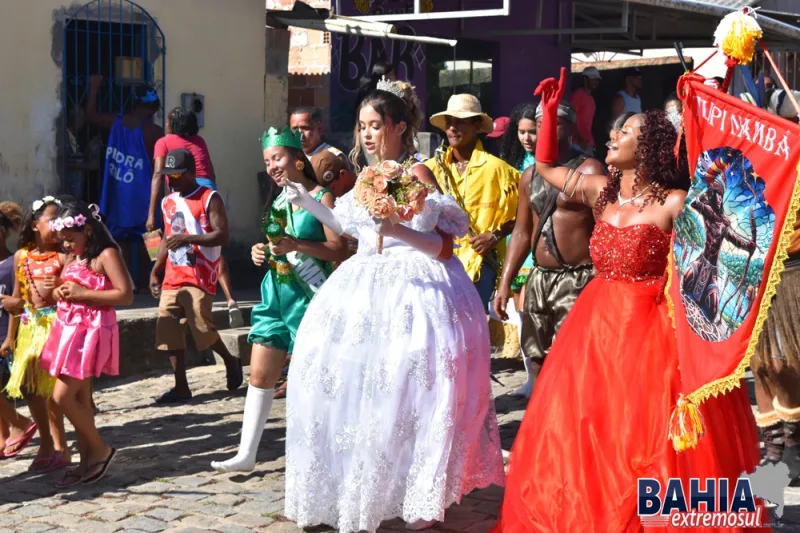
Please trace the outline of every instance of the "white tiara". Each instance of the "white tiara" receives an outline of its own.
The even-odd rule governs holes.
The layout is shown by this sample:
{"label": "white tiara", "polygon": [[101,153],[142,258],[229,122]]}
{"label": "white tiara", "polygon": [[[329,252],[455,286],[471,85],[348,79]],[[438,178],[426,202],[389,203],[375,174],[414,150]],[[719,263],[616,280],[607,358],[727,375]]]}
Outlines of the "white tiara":
{"label": "white tiara", "polygon": [[401,99],[405,100],[405,95],[401,88],[396,84],[384,76],[378,82],[376,88],[378,90],[388,92],[396,96]]}

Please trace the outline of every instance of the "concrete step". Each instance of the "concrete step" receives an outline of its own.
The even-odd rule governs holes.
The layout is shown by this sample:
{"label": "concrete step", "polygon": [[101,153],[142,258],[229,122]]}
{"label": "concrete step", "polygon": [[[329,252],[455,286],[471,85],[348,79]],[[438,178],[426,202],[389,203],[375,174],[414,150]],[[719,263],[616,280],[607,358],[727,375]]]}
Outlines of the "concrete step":
{"label": "concrete step", "polygon": [[[148,303],[156,305],[148,308],[140,305],[135,308],[122,309],[117,312],[120,334],[120,377],[129,377],[157,370],[170,370],[170,364],[166,353],[157,351],[155,347],[156,324],[158,315],[157,301],[151,299]],[[212,365],[216,363],[212,350],[201,352],[195,349],[193,340],[187,326],[187,366]],[[221,333],[229,328],[228,308],[223,300],[214,303],[212,314],[215,325]],[[251,308],[258,302],[252,299],[248,300],[239,300],[238,304],[246,324],[250,323]],[[233,355],[246,354],[245,365],[249,364],[249,351],[242,347],[232,351]]]}
{"label": "concrete step", "polygon": [[[231,353],[233,355],[241,360],[244,366],[250,366],[251,346],[247,341],[248,334],[251,327],[241,327],[243,328],[226,329],[219,332],[223,342]],[[217,364],[224,364],[222,358],[214,352],[214,358]]]}

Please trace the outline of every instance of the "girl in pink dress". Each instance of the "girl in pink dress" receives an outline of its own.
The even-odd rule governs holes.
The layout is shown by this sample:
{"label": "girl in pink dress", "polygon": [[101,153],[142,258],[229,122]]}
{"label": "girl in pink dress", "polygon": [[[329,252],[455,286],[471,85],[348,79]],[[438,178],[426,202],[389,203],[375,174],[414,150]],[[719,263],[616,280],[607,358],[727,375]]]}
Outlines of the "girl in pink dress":
{"label": "girl in pink dress", "polygon": [[68,257],[52,296],[58,300],[57,315],[41,357],[41,365],[57,380],[54,392],[54,400],[75,428],[80,456],[80,466],[67,472],[56,486],[65,487],[81,483],[93,483],[103,478],[117,451],[102,440],[96,428],[91,400],[91,379],[102,374],[119,375],[119,341],[118,328],[114,306],[131,305],[133,298],[133,284],[118,247],[101,221],[96,206],[88,206],[81,201],[63,204],[50,226],[56,231]]}

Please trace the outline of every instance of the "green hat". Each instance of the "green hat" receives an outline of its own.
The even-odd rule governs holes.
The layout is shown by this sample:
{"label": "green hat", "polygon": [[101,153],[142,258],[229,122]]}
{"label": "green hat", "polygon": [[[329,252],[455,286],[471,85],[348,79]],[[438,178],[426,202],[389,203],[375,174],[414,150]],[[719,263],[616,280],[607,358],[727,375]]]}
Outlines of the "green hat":
{"label": "green hat", "polygon": [[287,125],[282,132],[273,127],[262,133],[260,140],[261,140],[262,150],[272,147],[276,147],[280,146],[294,149],[302,151],[302,142],[301,144],[302,135],[301,131],[293,132]]}

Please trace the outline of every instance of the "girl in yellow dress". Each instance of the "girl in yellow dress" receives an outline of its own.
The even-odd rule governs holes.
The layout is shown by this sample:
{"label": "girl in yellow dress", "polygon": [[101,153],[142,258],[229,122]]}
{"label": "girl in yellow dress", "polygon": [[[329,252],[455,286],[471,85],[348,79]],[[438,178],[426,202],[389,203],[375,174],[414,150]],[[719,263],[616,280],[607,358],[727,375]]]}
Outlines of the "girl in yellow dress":
{"label": "girl in yellow dress", "polygon": [[50,228],[50,221],[56,218],[60,201],[53,197],[47,196],[42,199],[35,201],[22,226],[19,242],[19,249],[14,256],[15,282],[13,297],[22,298],[24,307],[22,313],[10,316],[8,334],[0,349],[0,353],[6,354],[13,351],[14,360],[9,381],[5,391],[12,398],[26,400],[40,434],[40,448],[29,470],[39,472],[52,472],[68,466],[71,462],[64,432],[63,417],[52,401],[52,397],[55,381],[39,364],[40,356],[55,317],[55,304],[52,293],[64,262],[64,256],[58,252],[57,232]]}

